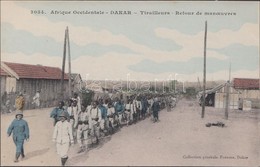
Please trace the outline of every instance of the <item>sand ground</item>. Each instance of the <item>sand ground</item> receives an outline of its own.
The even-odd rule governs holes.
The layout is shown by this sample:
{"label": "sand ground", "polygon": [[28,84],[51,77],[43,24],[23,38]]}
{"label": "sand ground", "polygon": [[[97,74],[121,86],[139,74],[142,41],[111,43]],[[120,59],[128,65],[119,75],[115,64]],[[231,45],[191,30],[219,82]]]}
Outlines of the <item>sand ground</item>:
{"label": "sand ground", "polygon": [[[260,124],[258,120],[259,110],[247,111],[230,110],[228,120],[224,120],[224,109],[216,109],[212,107],[206,107],[205,116],[203,120],[201,117],[201,107],[193,100],[180,99],[175,109],[170,112],[163,110],[159,112],[160,122],[154,123],[148,118],[136,124],[123,128],[116,133],[101,140],[99,145],[90,146],[89,151],[78,154],[78,144],[72,145],[69,152],[69,159],[67,165],[72,166],[145,166],[157,166],[161,165],[166,166],[259,166],[259,131]],[[46,109],[24,111],[24,118],[29,123],[30,129],[30,140],[25,143],[25,148],[26,158],[22,161],[14,164],[15,147],[11,137],[7,137],[6,131],[9,125],[14,118],[14,113],[1,115],[1,166],[60,166],[60,160],[55,151],[55,145],[51,139],[53,130],[52,121],[49,117],[52,108],[44,108]],[[214,126],[209,128],[204,125],[209,122],[216,123],[219,120],[227,125],[223,128]]]}

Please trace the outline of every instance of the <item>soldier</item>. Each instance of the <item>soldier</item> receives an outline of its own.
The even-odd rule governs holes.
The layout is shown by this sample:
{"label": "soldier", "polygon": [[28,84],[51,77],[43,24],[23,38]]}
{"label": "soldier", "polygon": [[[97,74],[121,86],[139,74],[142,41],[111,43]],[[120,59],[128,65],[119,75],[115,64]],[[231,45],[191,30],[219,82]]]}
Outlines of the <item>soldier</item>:
{"label": "soldier", "polygon": [[127,102],[127,104],[125,104],[125,111],[127,122],[127,127],[131,122],[131,116],[133,112],[133,107],[131,99],[128,99]]}
{"label": "soldier", "polygon": [[8,137],[13,133],[13,140],[16,146],[16,153],[15,157],[14,162],[18,162],[18,160],[21,154],[21,158],[23,158],[25,157],[24,150],[24,140],[29,140],[29,128],[28,123],[23,119],[23,113],[20,111],[18,111],[15,116],[15,118],[12,122],[7,131]]}
{"label": "soldier", "polygon": [[73,94],[75,95],[71,98],[74,102],[75,99],[77,101],[77,105],[80,112],[81,110],[81,100],[80,96],[76,93]]}
{"label": "soldier", "polygon": [[115,114],[115,110],[112,104],[112,102],[109,102],[108,105],[107,113],[108,123],[109,131],[111,135],[114,131],[114,124]]}
{"label": "soldier", "polygon": [[122,100],[119,100],[115,105],[115,112],[117,116],[118,124],[119,122],[119,127],[123,126],[122,125],[122,120],[124,112],[125,108],[124,110],[124,105]]}
{"label": "soldier", "polygon": [[160,105],[158,101],[158,98],[155,98],[154,102],[152,106],[153,115],[154,119],[154,123],[155,122],[159,121],[159,118],[158,113],[160,109]]}
{"label": "soldier", "polygon": [[91,134],[91,135],[95,137],[96,138],[96,142],[97,144],[99,143],[100,131],[100,122],[102,118],[101,117],[101,112],[99,108],[97,107],[98,105],[98,101],[94,101],[93,103],[92,101],[92,108],[90,110],[90,114],[89,112],[91,120],[90,124]]}
{"label": "soldier", "polygon": [[16,110],[23,112],[23,110],[25,103],[25,97],[24,99],[23,95],[21,91],[16,98],[15,101]]}
{"label": "soldier", "polygon": [[106,135],[107,133],[107,125],[106,127],[107,123],[107,109],[103,104],[103,99],[100,99],[99,102],[98,108],[100,109],[101,113],[101,114],[100,129],[102,133],[102,134]]}
{"label": "soldier", "polygon": [[67,109],[66,111],[64,107],[64,103],[65,102],[61,101],[59,102],[59,106],[54,108],[52,112],[50,113],[50,117],[54,119],[53,125],[55,126],[55,125],[59,120],[60,117],[58,116],[63,112],[65,112],[67,120],[69,120],[69,112],[68,114]]}
{"label": "soldier", "polygon": [[141,110],[141,118],[144,119],[145,119],[148,106],[148,102],[146,98],[146,97],[143,96],[141,99],[141,107],[142,105]]}
{"label": "soldier", "polygon": [[74,139],[76,138],[76,132],[77,118],[78,120],[77,115],[77,104],[74,104],[78,102],[76,102],[71,99],[70,100],[69,98],[67,111],[69,115],[69,121],[71,125],[72,129],[72,131]]}
{"label": "soldier", "polygon": [[59,116],[59,121],[56,123],[53,134],[53,142],[56,142],[56,146],[57,152],[60,156],[61,158],[61,162],[62,166],[65,166],[65,164],[68,158],[68,153],[70,144],[74,144],[73,136],[72,133],[72,129],[70,124],[67,120],[66,122],[67,116],[68,115],[64,112],[62,112]]}
{"label": "soldier", "polygon": [[90,119],[89,113],[86,108],[86,110],[82,110],[78,115],[78,121],[76,127],[77,125],[77,141],[79,144],[80,148],[81,149],[77,152],[80,153],[84,151],[87,150],[88,142],[89,125]]}

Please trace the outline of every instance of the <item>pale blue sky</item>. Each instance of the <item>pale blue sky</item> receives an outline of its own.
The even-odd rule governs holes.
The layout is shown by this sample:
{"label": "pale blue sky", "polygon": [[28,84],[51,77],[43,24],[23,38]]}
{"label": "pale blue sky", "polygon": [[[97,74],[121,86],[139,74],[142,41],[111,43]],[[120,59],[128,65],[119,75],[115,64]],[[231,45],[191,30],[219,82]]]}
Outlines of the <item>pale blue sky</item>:
{"label": "pale blue sky", "polygon": [[[229,2],[119,2],[27,2],[29,1],[19,2],[15,1],[12,5],[18,8],[21,13],[16,13],[19,20],[19,15],[25,18],[29,16],[31,20],[43,19],[42,29],[36,30],[22,24],[28,20],[22,18],[19,23],[8,21],[8,17],[1,22],[1,52],[7,54],[13,55],[18,53],[27,56],[40,54],[52,57],[61,58],[63,51],[63,35],[59,40],[50,34],[42,32],[55,30],[64,33],[65,28],[59,29],[54,25],[66,23],[73,32],[70,38],[72,58],[76,63],[83,57],[89,57],[96,58],[103,63],[107,62],[107,55],[114,54],[122,56],[118,58],[122,61],[129,59],[125,65],[125,70],[122,71],[132,72],[137,75],[142,73],[142,76],[146,74],[159,75],[165,73],[181,73],[189,75],[202,72],[203,48],[201,49],[201,53],[188,48],[186,45],[179,42],[178,34],[182,34],[181,38],[187,38],[186,42],[200,33],[204,33],[205,19],[208,23],[208,33],[216,34],[225,31],[230,31],[240,33],[242,40],[247,34],[240,32],[244,25],[245,29],[259,25],[259,13],[258,2],[239,2],[240,4]],[[227,69],[231,61],[233,72],[246,70],[247,72],[259,70],[259,41],[251,44],[249,38],[249,42],[237,41],[232,41],[232,36],[228,37],[222,36],[220,43],[228,38],[226,46],[217,47],[216,45],[208,46],[209,54],[213,53],[225,57],[224,59],[217,56],[213,57],[208,57],[208,73],[216,73]],[[102,40],[94,42],[96,37],[84,35],[79,31],[73,31],[74,27],[84,29],[86,26],[86,32],[92,31],[96,34],[100,34],[104,33],[116,38],[123,37],[132,43],[137,46],[123,45],[124,41],[117,43],[103,44]],[[63,11],[94,11],[92,10],[108,12],[108,14],[100,15],[79,15],[75,14],[65,15],[56,15],[50,14],[52,10]],[[159,35],[156,31],[158,28],[162,28],[179,32],[172,34],[172,38],[166,38]],[[166,11],[171,13],[169,16],[157,15],[142,16],[139,11]],[[234,16],[204,16],[203,12],[232,12],[237,14]],[[175,15],[176,11],[202,12],[202,15],[186,16]],[[109,11],[124,10],[131,11],[133,15],[111,15]],[[30,10],[43,10],[47,14],[41,15],[31,15]],[[252,36],[252,42],[259,33],[259,32],[248,32],[249,36]],[[80,43],[73,35],[79,36],[85,43]],[[150,51],[147,55],[144,49],[135,49],[139,47],[144,47]],[[87,72],[76,67],[76,71],[83,74]],[[8,13],[6,9],[2,14],[4,18]],[[2,9],[9,7],[1,2]],[[175,55],[171,58],[163,55],[173,54]],[[194,47],[198,44],[198,40],[194,41]],[[203,37],[199,42],[203,45]],[[10,56],[5,60],[12,60]],[[149,57],[150,52],[153,56]],[[193,41],[190,41],[192,47]],[[28,11],[27,15],[24,11]]]}

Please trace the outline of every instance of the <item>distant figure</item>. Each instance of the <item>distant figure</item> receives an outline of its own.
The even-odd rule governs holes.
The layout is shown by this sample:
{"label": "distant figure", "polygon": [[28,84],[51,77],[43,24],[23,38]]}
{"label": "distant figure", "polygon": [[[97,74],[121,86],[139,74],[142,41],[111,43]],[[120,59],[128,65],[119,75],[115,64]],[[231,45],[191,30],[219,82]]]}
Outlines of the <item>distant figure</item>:
{"label": "distant figure", "polygon": [[20,92],[16,98],[15,101],[15,106],[17,111],[19,111],[23,112],[24,107],[25,103],[25,98],[24,98],[22,93]]}
{"label": "distant figure", "polygon": [[21,158],[23,158],[25,157],[24,150],[24,140],[29,140],[29,128],[28,124],[25,120],[21,119],[23,118],[23,113],[20,111],[18,111],[15,116],[15,118],[12,122],[7,131],[8,138],[13,132],[13,140],[16,146],[16,153],[15,157],[14,162],[18,162],[18,160],[21,154]]}
{"label": "distant figure", "polygon": [[157,122],[159,119],[158,113],[160,109],[160,105],[157,98],[156,97],[152,106],[153,115],[154,119],[154,122]]}
{"label": "distant figure", "polygon": [[32,104],[33,104],[37,107],[35,108],[40,108],[40,90],[37,90],[37,91],[34,97],[33,96],[33,100]]}
{"label": "distant figure", "polygon": [[53,142],[56,142],[56,146],[57,152],[60,156],[61,158],[61,162],[62,166],[65,166],[65,164],[68,158],[68,153],[70,145],[70,144],[74,144],[73,136],[72,133],[72,129],[71,125],[67,120],[66,122],[67,116],[65,112],[62,112],[59,116],[59,121],[56,123],[53,134]]}
{"label": "distant figure", "polygon": [[73,102],[75,100],[77,101],[77,105],[80,112],[81,110],[81,101],[80,96],[76,93],[74,93],[72,98]]}

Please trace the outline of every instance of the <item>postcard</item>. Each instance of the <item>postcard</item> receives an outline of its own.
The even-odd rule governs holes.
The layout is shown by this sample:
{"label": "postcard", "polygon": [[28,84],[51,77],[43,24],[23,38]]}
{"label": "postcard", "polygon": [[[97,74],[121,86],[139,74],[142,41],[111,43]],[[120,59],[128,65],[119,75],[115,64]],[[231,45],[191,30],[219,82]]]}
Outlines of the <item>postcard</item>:
{"label": "postcard", "polygon": [[[259,121],[258,116],[260,111],[259,80],[259,2],[207,1],[54,1],[1,1],[1,166],[55,166],[59,165],[78,166],[259,166]],[[79,111],[87,109],[93,99],[108,105],[106,98],[118,99],[110,103],[115,106],[120,98],[125,105],[123,116],[118,115],[119,125],[124,118],[127,123],[114,133],[102,135],[98,144],[92,142],[91,135],[100,132],[105,132],[106,127],[114,128],[108,114],[97,124],[93,123],[94,118],[86,124],[89,131],[78,128],[84,125],[78,116],[74,119],[77,125],[72,125],[73,137],[68,144],[60,144],[57,138],[53,142],[54,132],[59,133],[50,115],[61,98],[66,99],[76,93]],[[25,99],[22,119],[28,122],[30,136],[26,133],[21,140],[15,137],[15,126],[10,124],[19,118],[16,98],[21,95]],[[137,110],[131,108],[134,98],[142,105],[137,123],[133,121]],[[202,111],[201,102],[198,95],[205,92],[205,111]],[[69,108],[73,103],[73,99],[71,104],[63,103]],[[87,96],[92,91],[95,95]],[[160,106],[156,110],[157,101]]]}

